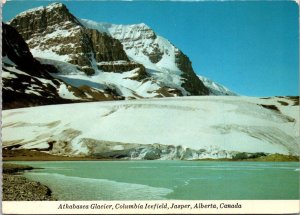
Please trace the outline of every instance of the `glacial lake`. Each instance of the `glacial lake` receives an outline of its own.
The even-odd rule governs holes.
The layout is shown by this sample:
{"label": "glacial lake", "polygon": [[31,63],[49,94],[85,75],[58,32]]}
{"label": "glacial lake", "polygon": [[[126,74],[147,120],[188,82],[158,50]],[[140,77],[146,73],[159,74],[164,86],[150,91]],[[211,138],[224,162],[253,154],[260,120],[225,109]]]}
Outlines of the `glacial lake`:
{"label": "glacial lake", "polygon": [[60,200],[146,200],[150,199],[157,200],[164,199],[195,200],[220,200],[235,199],[246,200],[257,199],[261,200],[292,199],[299,199],[299,162],[229,162],[207,161],[63,161],[35,162],[14,162],[12,163],[25,164],[42,169],[38,169],[23,173],[28,178],[37,181],[48,186],[52,191],[54,196]]}

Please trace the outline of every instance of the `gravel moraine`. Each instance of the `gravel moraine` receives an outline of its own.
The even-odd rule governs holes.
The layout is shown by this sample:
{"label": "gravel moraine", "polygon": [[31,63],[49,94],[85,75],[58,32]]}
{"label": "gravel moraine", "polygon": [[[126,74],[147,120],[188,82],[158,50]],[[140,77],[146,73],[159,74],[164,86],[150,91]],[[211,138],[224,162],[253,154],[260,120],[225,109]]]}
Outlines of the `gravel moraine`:
{"label": "gravel moraine", "polygon": [[[56,200],[51,194],[51,190],[47,187],[38,182],[32,181],[31,181],[27,179],[21,175],[12,173],[13,172],[9,171],[8,170],[9,174],[6,174],[7,170],[4,163],[3,168],[3,201],[47,201]],[[22,171],[22,169],[20,169],[16,168],[15,172]]]}

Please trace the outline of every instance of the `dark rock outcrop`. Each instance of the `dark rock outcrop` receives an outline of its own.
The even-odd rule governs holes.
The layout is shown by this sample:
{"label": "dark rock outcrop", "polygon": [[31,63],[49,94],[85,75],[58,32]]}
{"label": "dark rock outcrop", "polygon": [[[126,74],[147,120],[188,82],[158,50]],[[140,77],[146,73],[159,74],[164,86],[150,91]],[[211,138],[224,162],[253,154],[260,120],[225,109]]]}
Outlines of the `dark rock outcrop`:
{"label": "dark rock outcrop", "polygon": [[103,71],[108,72],[121,73],[129,71],[136,69],[135,73],[136,75],[132,77],[130,77],[130,79],[140,81],[142,81],[149,77],[149,76],[146,71],[145,67],[141,64],[131,61],[118,61],[116,62],[112,61],[110,62],[104,62],[98,65],[98,68],[102,70]]}
{"label": "dark rock outcrop", "polygon": [[25,70],[29,74],[41,77],[48,77],[46,78],[52,77],[47,73],[50,71],[56,71],[55,67],[51,65],[42,65],[38,60],[34,59],[26,43],[22,37],[18,32],[18,31],[9,25],[2,23],[2,57],[7,57],[16,64],[18,69]]}
{"label": "dark rock outcrop", "polygon": [[124,52],[122,44],[118,40],[111,37],[104,33],[100,33],[100,32],[94,29],[86,29],[86,32],[91,41],[91,43],[93,50],[95,54],[95,58],[97,62],[108,61],[113,61],[122,60],[129,61],[129,60],[125,52]]}
{"label": "dark rock outcrop", "polygon": [[158,93],[159,94],[155,97],[171,97],[175,95],[178,96],[182,96],[182,92],[180,90],[167,87],[162,87],[154,92]]}
{"label": "dark rock outcrop", "polygon": [[[64,99],[60,98],[55,87],[50,84],[45,84],[40,80],[55,80],[47,71],[56,69],[50,65],[43,65],[33,57],[26,43],[18,32],[12,27],[2,22],[2,56],[3,58],[2,71],[11,75],[7,77],[4,74],[2,78],[3,86],[2,93],[3,105],[3,109],[40,105],[44,104],[63,103],[69,103]],[[25,90],[33,90],[33,85],[38,89],[38,94],[27,94]],[[6,63],[8,59],[12,63],[10,64]]]}
{"label": "dark rock outcrop", "polygon": [[147,49],[143,49],[143,55],[144,53],[147,57],[148,55],[149,60],[153,63],[158,63],[162,58],[164,53],[159,49],[158,44],[154,43],[150,44],[150,45],[152,49],[150,53]]}
{"label": "dark rock outcrop", "polygon": [[16,18],[11,20],[10,24],[18,30],[25,40],[28,40],[37,36],[41,34],[45,35],[55,31],[55,28],[62,26],[66,27],[66,29],[70,29],[77,26],[81,26],[80,22],[71,14],[64,4],[59,3],[55,3],[48,7],[41,7],[19,14]]}
{"label": "dark rock outcrop", "polygon": [[208,89],[197,76],[194,71],[192,67],[192,64],[188,57],[180,51],[176,52],[176,57],[175,61],[178,67],[183,73],[182,72],[182,77],[184,80],[182,87],[186,89],[191,95],[207,95],[209,94],[209,90]]}

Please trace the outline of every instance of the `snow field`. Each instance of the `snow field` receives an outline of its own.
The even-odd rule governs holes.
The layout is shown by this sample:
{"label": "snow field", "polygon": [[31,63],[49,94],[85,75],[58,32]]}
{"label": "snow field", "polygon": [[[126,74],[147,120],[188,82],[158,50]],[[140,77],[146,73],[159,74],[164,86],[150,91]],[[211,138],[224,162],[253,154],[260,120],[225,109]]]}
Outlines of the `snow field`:
{"label": "snow field", "polygon": [[[156,99],[87,103],[60,105],[44,106],[3,111],[3,146],[11,145],[17,143],[27,148],[34,148],[48,141],[54,140],[59,141],[67,141],[74,149],[74,154],[79,152],[88,153],[87,148],[82,144],[84,139],[99,141],[117,142],[123,144],[155,144],[179,146],[196,150],[203,149],[213,149],[219,151],[259,152],[289,154],[299,154],[299,106],[284,106],[286,116],[266,108],[262,108],[260,104],[268,105],[272,104],[282,108],[275,98],[267,100],[247,97],[189,97]],[[284,99],[287,103],[292,104],[292,100]]]}

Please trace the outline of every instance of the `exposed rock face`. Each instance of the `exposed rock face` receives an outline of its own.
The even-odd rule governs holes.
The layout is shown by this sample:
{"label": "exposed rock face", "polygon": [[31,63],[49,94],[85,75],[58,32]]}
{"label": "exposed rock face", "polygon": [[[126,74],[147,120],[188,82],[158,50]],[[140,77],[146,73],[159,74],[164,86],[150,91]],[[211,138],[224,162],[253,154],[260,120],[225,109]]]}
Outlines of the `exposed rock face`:
{"label": "exposed rock face", "polygon": [[86,29],[87,34],[89,37],[91,41],[93,50],[95,54],[95,58],[97,62],[107,61],[111,61],[122,60],[129,61],[129,60],[125,52],[124,52],[122,44],[117,40],[111,37],[104,33],[100,33],[100,32],[94,29]]}
{"label": "exposed rock face", "polygon": [[192,67],[192,64],[188,57],[180,51],[177,51],[175,54],[175,61],[178,67],[182,72],[183,70],[182,76],[184,80],[182,84],[182,88],[183,87],[192,95],[207,95],[209,94],[209,90],[208,89],[197,76],[194,71]]}
{"label": "exposed rock face", "polygon": [[[3,95],[3,107],[4,109],[8,108],[30,106],[33,104],[43,105],[41,104],[51,104],[52,102],[61,103],[66,103],[59,97],[55,87],[50,84],[43,84],[42,80],[53,80],[53,78],[49,75],[47,71],[50,66],[46,67],[34,59],[26,43],[17,31],[12,27],[6,24],[2,23],[2,40],[3,48],[2,52],[3,62],[2,67]],[[25,91],[30,92],[34,88],[38,89],[39,93],[37,94],[28,95]],[[50,101],[47,97],[54,99]]]}
{"label": "exposed rock face", "polygon": [[26,43],[23,39],[21,35],[12,27],[4,23],[2,23],[2,55],[3,57],[7,57],[17,65],[19,69],[26,70],[29,74],[41,77],[52,77],[46,72],[49,71],[55,71],[55,67],[53,67],[50,65],[41,65],[38,61],[34,59]]}
{"label": "exposed rock face", "polygon": [[122,73],[128,71],[134,70],[136,75],[134,77],[130,77],[130,79],[140,81],[144,80],[149,77],[149,76],[146,71],[145,67],[141,64],[135,62],[129,61],[131,62],[123,61],[109,61],[111,62],[106,62],[98,63],[98,68],[106,72]]}
{"label": "exposed rock face", "polygon": [[60,3],[55,3],[47,7],[41,7],[20,14],[9,23],[16,28],[27,42],[33,53],[38,57],[41,52],[43,57],[46,55],[49,59],[58,57],[60,60],[68,62],[78,66],[78,69],[84,72],[88,75],[94,74],[96,67],[95,63],[103,61],[128,60],[127,56],[123,50],[122,44],[117,40],[103,33],[83,27],[79,21],[69,11],[66,6]]}
{"label": "exposed rock face", "polygon": [[155,91],[158,93],[158,96],[155,97],[171,97],[175,95],[178,96],[182,96],[182,92],[180,90],[167,87],[162,87],[159,89]]}
{"label": "exposed rock face", "polygon": [[55,3],[48,7],[39,7],[19,14],[15,19],[11,20],[10,24],[16,28],[21,34],[26,41],[32,38],[41,34],[45,35],[55,31],[55,30],[61,26],[63,26],[67,29],[72,29],[70,28],[76,27],[80,24],[76,18],[71,14],[69,12],[65,5],[59,3]]}

